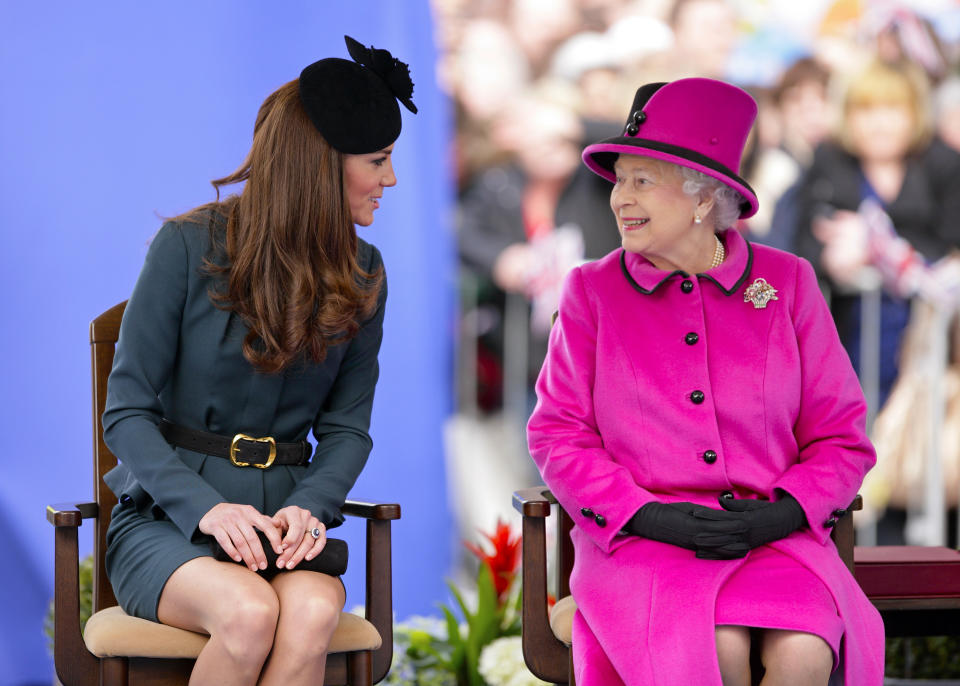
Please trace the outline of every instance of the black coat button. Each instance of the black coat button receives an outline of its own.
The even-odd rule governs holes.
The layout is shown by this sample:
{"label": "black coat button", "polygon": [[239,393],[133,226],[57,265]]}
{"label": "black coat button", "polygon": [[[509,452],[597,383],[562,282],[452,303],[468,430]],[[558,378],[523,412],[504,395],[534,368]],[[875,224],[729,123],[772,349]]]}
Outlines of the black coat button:
{"label": "black coat button", "polygon": [[638,126],[634,123],[630,123],[626,128],[626,134],[631,137],[636,136],[639,130]]}
{"label": "black coat button", "polygon": [[594,513],[592,509],[586,507],[582,507],[580,512],[584,517],[588,518],[592,518],[594,517]]}
{"label": "black coat button", "polygon": [[832,516],[839,519],[846,515],[846,510],[841,508],[837,508],[839,509],[835,509],[832,513]]}
{"label": "black coat button", "polygon": [[606,526],[607,522],[604,516],[599,514],[595,516],[595,521],[598,526],[602,528]]}
{"label": "black coat button", "polygon": [[686,279],[681,284],[681,289],[683,293],[688,293],[692,292],[694,286],[692,280]]}
{"label": "black coat button", "polygon": [[827,528],[833,528],[838,522],[837,518],[831,517],[824,523],[824,527]]}
{"label": "black coat button", "polygon": [[732,499],[734,498],[734,494],[730,491],[725,491],[720,494],[720,498],[723,499]]}
{"label": "black coat button", "polygon": [[705,395],[702,391],[698,390],[694,390],[690,395],[690,400],[695,404],[699,404],[703,403],[705,399]]}
{"label": "black coat button", "polygon": [[704,461],[708,464],[712,464],[716,462],[718,457],[716,452],[712,450],[708,450],[704,452],[703,457]]}
{"label": "black coat button", "polygon": [[126,505],[132,502],[132,497],[128,494],[123,494],[119,499],[120,504]]}
{"label": "black coat button", "polygon": [[684,339],[685,343],[689,345],[693,345],[697,343],[699,339],[698,333],[693,332],[687,333]]}

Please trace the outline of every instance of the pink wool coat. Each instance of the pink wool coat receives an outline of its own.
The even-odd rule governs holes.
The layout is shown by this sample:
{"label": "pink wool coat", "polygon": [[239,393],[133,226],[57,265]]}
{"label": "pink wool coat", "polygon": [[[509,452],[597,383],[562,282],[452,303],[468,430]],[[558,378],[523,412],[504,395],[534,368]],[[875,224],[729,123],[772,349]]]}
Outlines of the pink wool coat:
{"label": "pink wool coat", "polygon": [[[739,497],[775,498],[775,488],[791,493],[802,506],[810,525],[771,545],[814,573],[831,593],[845,629],[841,661],[846,686],[877,686],[882,683],[884,635],[881,619],[842,562],[829,535],[838,512],[852,501],[875,456],[864,430],[866,408],[862,393],[809,263],[788,253],[749,244],[733,230],[722,233],[728,257],[719,267],[695,276],[658,270],[641,256],[619,250],[572,271],[566,280],[548,354],[537,383],[538,402],[527,427],[530,450],[546,483],[577,524],[572,533],[576,559],[570,587],[580,609],[574,623],[574,658],[580,686],[611,685],[613,668],[625,685],[721,685],[715,645],[715,599],[726,578],[751,558],[725,561],[698,560],[693,551],[619,532],[634,513],[649,501],[690,501],[719,509],[718,496],[728,491]],[[778,291],[763,309],[744,299],[745,290],[760,277]],[[592,661],[607,667],[587,668]]]}

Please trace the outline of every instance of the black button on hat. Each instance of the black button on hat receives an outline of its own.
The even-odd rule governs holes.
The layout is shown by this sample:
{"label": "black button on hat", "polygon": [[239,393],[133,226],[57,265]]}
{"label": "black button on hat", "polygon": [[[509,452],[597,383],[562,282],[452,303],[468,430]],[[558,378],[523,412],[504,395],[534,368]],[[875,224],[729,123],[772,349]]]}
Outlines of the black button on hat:
{"label": "black button on hat", "polygon": [[690,395],[690,400],[695,404],[699,404],[703,403],[705,399],[705,395],[702,391],[698,390],[694,390]]}
{"label": "black button on hat", "polygon": [[594,517],[594,513],[591,508],[583,507],[580,512],[584,517],[588,518],[592,518]]}
{"label": "black button on hat", "polygon": [[693,282],[688,279],[681,282],[681,289],[683,293],[689,294],[693,289]]}
{"label": "black button on hat", "polygon": [[717,453],[713,450],[708,450],[704,452],[703,457],[704,461],[708,464],[712,464],[716,462],[718,458]]}
{"label": "black button on hat", "polygon": [[691,333],[687,333],[684,339],[687,345],[693,345],[698,342],[699,338],[698,334],[694,332],[689,332]]}
{"label": "black button on hat", "polygon": [[598,527],[603,528],[606,526],[607,522],[604,516],[599,514],[595,516],[595,521]]}
{"label": "black button on hat", "polygon": [[367,48],[348,36],[344,36],[352,61],[338,58],[326,58],[307,66],[301,73],[299,79],[300,98],[312,123],[331,146],[343,153],[362,154],[379,151],[394,142],[400,134],[402,121],[397,99],[414,114],[418,111],[412,101],[413,85],[407,65],[393,57],[387,50]]}

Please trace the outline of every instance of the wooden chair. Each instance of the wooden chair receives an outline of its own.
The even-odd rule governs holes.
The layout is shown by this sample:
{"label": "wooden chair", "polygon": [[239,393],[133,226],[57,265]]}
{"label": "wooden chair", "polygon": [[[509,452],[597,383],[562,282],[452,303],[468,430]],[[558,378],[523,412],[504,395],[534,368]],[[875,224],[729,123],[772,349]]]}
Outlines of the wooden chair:
{"label": "wooden chair", "polygon": [[[109,686],[186,684],[195,658],[208,640],[208,636],[128,616],[119,608],[104,570],[105,535],[116,496],[105,486],[102,476],[118,462],[103,442],[101,419],[106,397],[106,387],[125,303],[120,303],[95,319],[90,326],[93,380],[94,465],[94,501],[47,506],[47,519],[55,528],[55,599],[54,658],[57,675],[65,686]],[[392,658],[392,610],[391,521],[400,518],[400,505],[347,501],[342,511],[347,515],[366,519],[366,597],[365,618],[343,612],[330,646],[324,685],[354,684],[367,686],[386,677]],[[79,615],[78,529],[84,519],[94,520],[93,614],[81,635]]]}
{"label": "wooden chair", "polygon": [[[572,620],[577,607],[569,591],[569,577],[573,567],[574,551],[570,537],[573,521],[544,485],[516,491],[513,495],[513,506],[522,514],[522,645],[525,661],[532,674],[548,682],[573,686],[575,683],[570,645]],[[862,499],[858,497],[833,529],[832,537],[845,564],[853,571],[854,533],[851,512],[862,508]],[[557,603],[550,609],[548,601],[546,521],[556,506],[556,586],[554,592]]]}

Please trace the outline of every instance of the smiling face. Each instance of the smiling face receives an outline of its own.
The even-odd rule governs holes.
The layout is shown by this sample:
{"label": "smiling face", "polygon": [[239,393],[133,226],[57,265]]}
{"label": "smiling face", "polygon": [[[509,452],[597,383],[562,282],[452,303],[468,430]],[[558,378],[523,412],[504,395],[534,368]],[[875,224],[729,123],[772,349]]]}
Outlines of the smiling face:
{"label": "smiling face", "polygon": [[344,185],[354,225],[367,226],[372,225],[374,210],[380,207],[378,199],[382,197],[384,188],[394,186],[396,181],[392,165],[392,152],[395,145],[392,144],[382,150],[372,153],[355,155],[351,154],[344,154]]}
{"label": "smiling face", "polygon": [[[683,179],[676,165],[643,156],[626,154],[619,156],[614,165],[616,181],[611,194],[611,208],[615,214],[624,250],[641,254],[659,269],[668,270],[680,269],[692,273],[704,271],[709,264],[715,247],[712,224],[708,216],[713,204],[713,198],[699,201],[683,192]],[[703,223],[696,224],[693,219],[698,213]]]}

